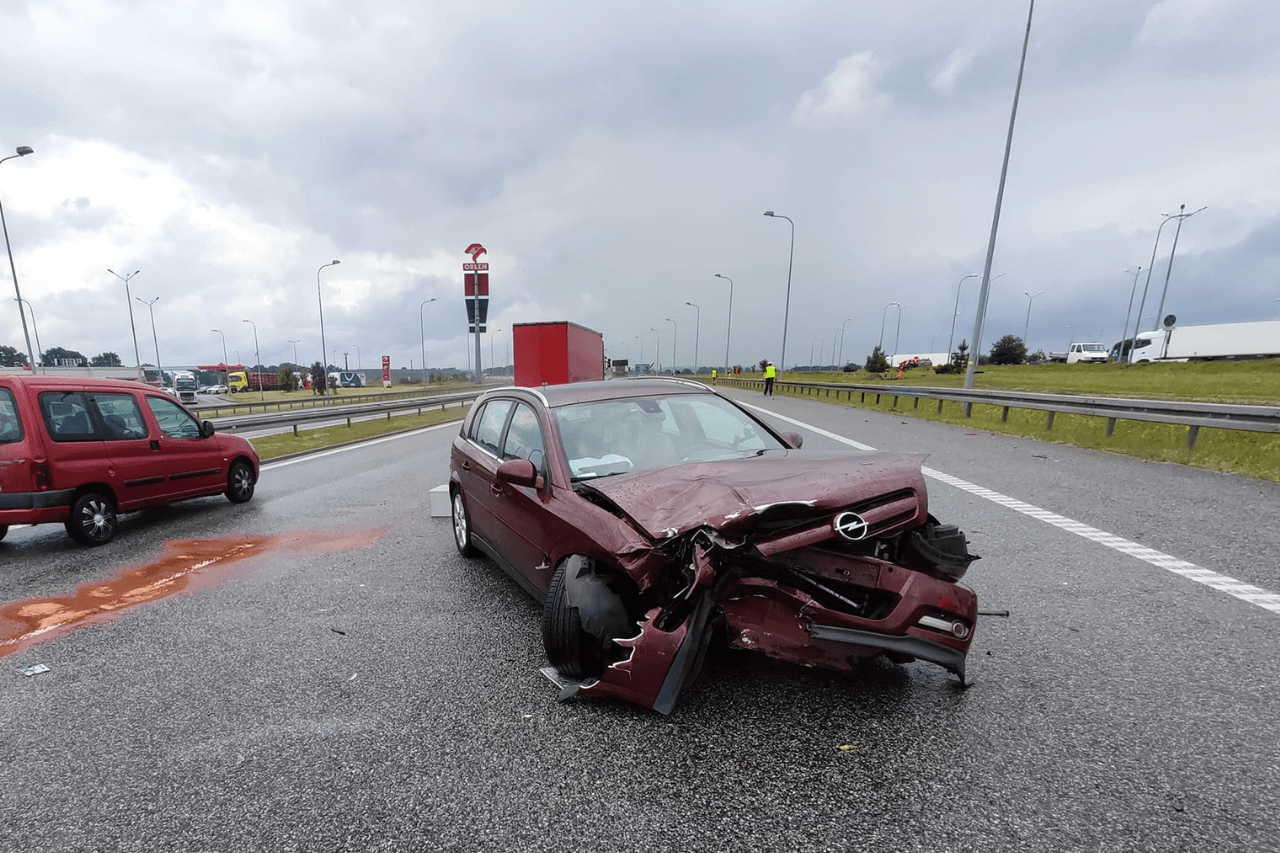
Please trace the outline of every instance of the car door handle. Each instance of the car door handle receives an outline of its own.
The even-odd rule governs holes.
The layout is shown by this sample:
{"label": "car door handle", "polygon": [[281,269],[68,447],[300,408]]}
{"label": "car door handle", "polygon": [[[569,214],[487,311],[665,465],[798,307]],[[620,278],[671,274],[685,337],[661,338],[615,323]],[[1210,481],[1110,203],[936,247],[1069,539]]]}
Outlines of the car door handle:
{"label": "car door handle", "polygon": [[495,496],[500,496],[504,493],[502,487],[496,484],[492,484],[490,487],[491,493]]}
{"label": "car door handle", "polygon": [[149,441],[150,449],[156,451],[160,450],[160,444],[159,440],[154,439]]}
{"label": "car door handle", "polygon": [[460,466],[463,471],[470,471],[471,466],[469,462],[465,459],[461,461]]}

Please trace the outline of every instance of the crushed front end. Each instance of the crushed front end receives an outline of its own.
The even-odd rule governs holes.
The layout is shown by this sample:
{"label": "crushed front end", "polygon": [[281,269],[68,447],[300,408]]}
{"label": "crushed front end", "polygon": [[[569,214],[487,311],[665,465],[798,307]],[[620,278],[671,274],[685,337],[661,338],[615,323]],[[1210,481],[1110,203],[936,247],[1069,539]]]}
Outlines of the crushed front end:
{"label": "crushed front end", "polygon": [[[743,483],[743,474],[695,465],[594,491],[593,501],[634,522],[654,538],[651,549],[617,556],[616,567],[585,558],[568,567],[575,578],[600,578],[620,569],[625,582],[607,584],[629,616],[625,631],[619,618],[595,635],[607,652],[603,671],[586,679],[565,679],[549,667],[546,673],[562,687],[561,695],[609,695],[669,714],[680,692],[697,671],[711,637],[721,632],[730,645],[801,665],[849,672],[859,660],[882,654],[899,663],[917,660],[935,663],[965,680],[965,660],[976,628],[977,596],[959,581],[975,559],[963,533],[930,517],[919,458],[877,453],[798,480],[760,478]],[[578,595],[585,623],[601,597]],[[798,488],[807,480],[808,496]]]}

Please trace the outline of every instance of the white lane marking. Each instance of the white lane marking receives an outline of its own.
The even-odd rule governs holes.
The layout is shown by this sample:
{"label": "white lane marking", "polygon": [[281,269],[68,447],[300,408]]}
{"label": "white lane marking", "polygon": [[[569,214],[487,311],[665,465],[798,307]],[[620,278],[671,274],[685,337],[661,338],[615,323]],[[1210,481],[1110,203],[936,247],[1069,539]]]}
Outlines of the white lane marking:
{"label": "white lane marking", "polygon": [[[960,479],[931,468],[921,466],[924,475],[1121,552],[1178,575],[1280,615],[1280,595],[1147,547],[1066,517]],[[749,408],[844,444],[863,450],[876,450],[870,446],[767,409],[744,403]]]}
{"label": "white lane marking", "polygon": [[294,464],[311,461],[353,450],[365,448],[373,445],[418,435],[431,431],[451,427],[455,430],[459,429],[459,421],[451,421],[407,432],[403,432],[325,451],[308,454],[290,459],[264,463],[260,466],[262,470],[271,470],[288,466]]}

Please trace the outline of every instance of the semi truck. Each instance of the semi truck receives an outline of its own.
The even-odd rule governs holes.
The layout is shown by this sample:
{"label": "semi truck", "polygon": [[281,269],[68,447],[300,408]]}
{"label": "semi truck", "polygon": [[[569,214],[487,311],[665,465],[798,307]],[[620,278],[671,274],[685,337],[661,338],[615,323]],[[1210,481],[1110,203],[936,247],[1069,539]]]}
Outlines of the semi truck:
{"label": "semi truck", "polygon": [[174,389],[179,400],[185,404],[198,405],[197,395],[198,383],[195,372],[183,370],[172,371]]}
{"label": "semi truck", "polygon": [[544,384],[559,384],[605,379],[605,362],[603,338],[601,333],[568,321],[513,324],[514,381],[517,386],[534,387]]}
{"label": "semi truck", "polygon": [[1177,325],[1171,314],[1165,328],[1141,333],[1116,343],[1112,349],[1111,357],[1135,363],[1165,361],[1190,361],[1224,359],[1248,359],[1280,357],[1280,320],[1190,325]]}

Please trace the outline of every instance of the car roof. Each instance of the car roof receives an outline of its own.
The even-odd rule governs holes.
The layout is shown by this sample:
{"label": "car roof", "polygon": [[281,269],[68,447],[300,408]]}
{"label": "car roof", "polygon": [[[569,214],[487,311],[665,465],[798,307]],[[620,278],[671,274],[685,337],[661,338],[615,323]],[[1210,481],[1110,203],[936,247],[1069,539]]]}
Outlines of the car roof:
{"label": "car roof", "polygon": [[545,385],[526,388],[518,386],[500,390],[531,392],[540,396],[552,408],[581,403],[632,397],[670,395],[715,394],[708,386],[696,381],[674,378],[647,378],[633,380],[619,379],[588,381],[556,385]]}
{"label": "car roof", "polygon": [[76,377],[18,374],[0,374],[0,382],[11,380],[21,385],[38,388],[57,389],[73,389],[91,387],[113,389],[132,389],[157,390],[154,386],[134,380],[127,380],[102,377]]}

